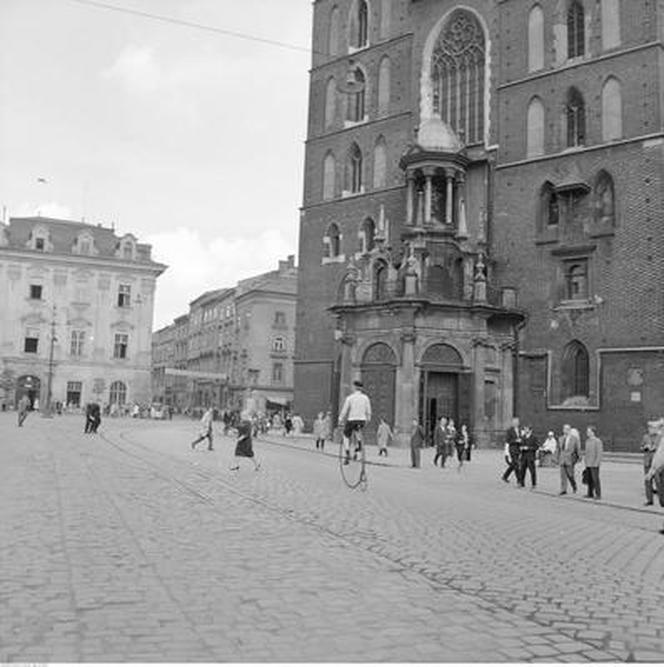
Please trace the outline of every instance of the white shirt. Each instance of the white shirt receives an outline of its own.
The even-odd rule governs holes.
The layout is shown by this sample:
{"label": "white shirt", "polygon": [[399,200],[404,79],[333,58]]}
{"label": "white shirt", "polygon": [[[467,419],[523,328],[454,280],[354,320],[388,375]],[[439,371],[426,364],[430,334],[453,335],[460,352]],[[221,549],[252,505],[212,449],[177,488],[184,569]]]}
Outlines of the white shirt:
{"label": "white shirt", "polygon": [[345,400],[339,417],[340,421],[360,421],[369,422],[371,418],[371,404],[368,396],[357,389],[353,394],[349,395]]}

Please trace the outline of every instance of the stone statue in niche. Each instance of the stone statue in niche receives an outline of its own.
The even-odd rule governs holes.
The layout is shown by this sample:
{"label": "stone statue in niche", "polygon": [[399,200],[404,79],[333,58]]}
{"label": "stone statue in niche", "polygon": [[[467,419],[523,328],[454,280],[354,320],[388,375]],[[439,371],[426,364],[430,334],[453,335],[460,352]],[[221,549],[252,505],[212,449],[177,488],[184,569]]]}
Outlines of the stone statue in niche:
{"label": "stone statue in niche", "polygon": [[614,216],[614,195],[612,186],[608,179],[600,178],[596,190],[596,199],[595,203],[596,211],[596,220],[603,224],[613,224]]}

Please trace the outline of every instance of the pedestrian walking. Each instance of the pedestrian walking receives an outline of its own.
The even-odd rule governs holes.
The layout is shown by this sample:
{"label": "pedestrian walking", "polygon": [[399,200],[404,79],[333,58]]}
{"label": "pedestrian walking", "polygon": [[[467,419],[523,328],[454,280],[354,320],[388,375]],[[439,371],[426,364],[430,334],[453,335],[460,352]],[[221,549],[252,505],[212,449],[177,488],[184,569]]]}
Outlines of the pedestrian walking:
{"label": "pedestrian walking", "polygon": [[30,407],[30,401],[27,395],[24,394],[19,401],[18,406],[18,427],[22,427],[28,415]]}
{"label": "pedestrian walking", "polygon": [[466,424],[462,424],[461,428],[461,432],[464,440],[464,457],[465,461],[470,462],[471,460],[471,454],[474,443],[472,441],[470,433]]}
{"label": "pedestrian walking", "polygon": [[539,443],[534,435],[531,427],[527,426],[522,431],[522,439],[520,463],[519,486],[524,488],[525,484],[526,471],[530,473],[531,488],[534,489],[537,485],[536,462],[537,454],[539,447]]}
{"label": "pedestrian walking", "polygon": [[[650,469],[645,477],[645,481],[649,482],[658,474],[664,471],[664,418],[661,418],[653,423],[653,430],[656,430],[657,438],[657,447],[653,455]],[[664,534],[664,528],[659,530],[660,534]],[[658,495],[661,491],[659,486],[658,491]]]}
{"label": "pedestrian walking", "polygon": [[235,458],[235,465],[230,468],[231,471],[238,471],[240,468],[240,462],[243,458],[247,458],[251,460],[254,466],[255,472],[261,469],[261,463],[256,458],[253,450],[252,435],[252,425],[248,416],[244,416],[238,426],[238,440],[237,440],[234,454]]}
{"label": "pedestrian walking", "polygon": [[469,448],[469,440],[466,425],[462,425],[461,430],[457,435],[455,441],[455,446],[458,462],[457,471],[460,472],[461,470]]}
{"label": "pedestrian walking", "polygon": [[596,435],[596,431],[594,426],[588,426],[586,430],[586,439],[584,455],[584,463],[589,472],[588,475],[588,492],[586,497],[591,498],[601,499],[600,466],[603,455],[603,443]]}
{"label": "pedestrian walking", "polygon": [[508,465],[502,476],[504,482],[508,483],[510,475],[514,473],[518,480],[519,475],[520,449],[522,440],[521,435],[519,417],[513,417],[511,426],[506,433],[506,461]]}
{"label": "pedestrian walking", "polygon": [[[213,451],[213,412],[212,408],[208,408],[203,415],[200,422],[199,437],[191,443],[191,448],[194,449],[198,443],[206,439],[208,440],[208,451]],[[249,427],[251,430],[251,423],[249,422]]]}
{"label": "pedestrian walking", "polygon": [[[647,433],[642,437],[641,449],[644,454],[643,464],[646,475],[650,470],[654,455],[656,451],[660,437],[659,430],[660,422],[654,419],[647,422]],[[657,493],[660,506],[664,507],[664,469],[658,471],[649,479],[644,482],[646,500],[644,504],[647,506],[653,505],[654,494]]]}
{"label": "pedestrian walking", "polygon": [[447,418],[447,424],[445,430],[446,455],[450,457],[454,456],[456,448],[456,442],[458,433],[453,419]]}
{"label": "pedestrian walking", "polygon": [[98,403],[94,402],[86,404],[86,418],[84,430],[84,433],[96,434],[101,422],[101,408]]}
{"label": "pedestrian walking", "polygon": [[420,425],[418,419],[414,418],[412,421],[412,429],[410,441],[411,459],[411,468],[420,468],[420,451],[425,442],[425,434],[423,429]]}
{"label": "pedestrian walking", "polygon": [[316,449],[323,450],[324,447],[326,422],[324,413],[322,411],[318,413],[317,417],[314,421],[313,426],[313,435],[315,439],[315,445]]}
{"label": "pedestrian walking", "polygon": [[388,446],[393,438],[393,434],[388,423],[381,416],[376,436],[378,448],[379,448],[378,454],[379,456],[384,455],[386,458],[388,455]]}
{"label": "pedestrian walking", "polygon": [[293,422],[291,417],[290,414],[287,414],[284,421],[284,434],[285,436],[289,436],[293,429]]}
{"label": "pedestrian walking", "polygon": [[447,420],[445,417],[441,417],[434,430],[434,442],[436,453],[433,461],[433,465],[436,466],[438,461],[441,460],[441,468],[445,468],[445,463],[447,456],[447,434],[446,430],[447,424]]}
{"label": "pedestrian walking", "polygon": [[565,495],[567,492],[567,484],[570,483],[574,494],[577,490],[577,485],[575,479],[575,465],[581,459],[580,450],[580,437],[577,429],[572,428],[568,423],[563,426],[563,433],[559,445],[559,453],[558,457],[560,470],[560,479],[561,485],[559,495]]}

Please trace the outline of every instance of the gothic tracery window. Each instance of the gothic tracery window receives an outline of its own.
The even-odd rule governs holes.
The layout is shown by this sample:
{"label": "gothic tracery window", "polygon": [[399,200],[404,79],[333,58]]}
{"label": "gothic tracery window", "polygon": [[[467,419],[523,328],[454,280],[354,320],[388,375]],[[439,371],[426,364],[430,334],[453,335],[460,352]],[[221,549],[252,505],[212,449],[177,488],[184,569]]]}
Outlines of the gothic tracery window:
{"label": "gothic tracery window", "polygon": [[583,4],[577,0],[573,0],[568,7],[567,20],[568,59],[574,58],[584,55],[585,51],[585,21]]}
{"label": "gothic tracery window", "polygon": [[366,97],[365,92],[365,75],[359,67],[353,73],[355,81],[361,86],[361,89],[356,92],[348,93],[347,98],[347,113],[346,117],[348,121],[355,122],[360,122],[364,120],[365,114],[365,101]]}
{"label": "gothic tracery window", "polygon": [[346,168],[346,177],[345,190],[350,193],[361,193],[363,184],[362,172],[363,162],[362,153],[358,145],[354,143],[351,147],[348,154]]}
{"label": "gothic tracery window", "polygon": [[434,113],[438,115],[455,130],[466,144],[482,142],[484,127],[485,50],[485,37],[481,25],[472,13],[461,9],[454,11],[443,30],[433,51],[432,74],[433,102]]}
{"label": "gothic tracery window", "polygon": [[567,147],[573,147],[583,146],[585,143],[585,103],[581,94],[576,88],[571,88],[568,93],[566,109],[567,131]]}

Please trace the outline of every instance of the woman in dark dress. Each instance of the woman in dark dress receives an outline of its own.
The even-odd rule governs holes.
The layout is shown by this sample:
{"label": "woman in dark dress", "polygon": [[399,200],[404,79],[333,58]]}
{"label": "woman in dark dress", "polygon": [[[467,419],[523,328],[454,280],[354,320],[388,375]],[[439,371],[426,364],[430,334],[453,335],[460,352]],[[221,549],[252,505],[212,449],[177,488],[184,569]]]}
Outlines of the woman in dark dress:
{"label": "woman in dark dress", "polygon": [[235,454],[235,465],[230,468],[231,471],[237,471],[240,467],[240,459],[247,458],[253,462],[255,471],[260,470],[260,463],[255,458],[252,443],[252,422],[245,418],[238,424],[238,439],[236,443]]}

